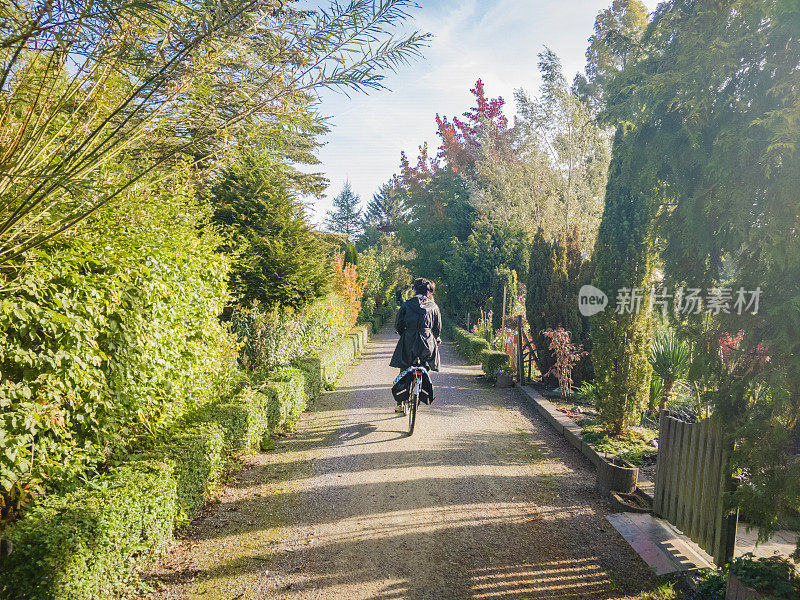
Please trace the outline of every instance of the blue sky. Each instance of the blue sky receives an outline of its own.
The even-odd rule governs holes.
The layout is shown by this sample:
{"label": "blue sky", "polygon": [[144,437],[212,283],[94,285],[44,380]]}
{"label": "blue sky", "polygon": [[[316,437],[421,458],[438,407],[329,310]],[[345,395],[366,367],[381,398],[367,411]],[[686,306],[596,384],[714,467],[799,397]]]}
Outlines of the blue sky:
{"label": "blue sky", "polygon": [[[435,150],[438,146],[435,122],[436,113],[450,117],[463,113],[471,104],[470,88],[481,77],[489,97],[502,96],[506,101],[506,115],[514,115],[513,91],[519,87],[535,94],[538,90],[537,54],[546,44],[560,56],[569,80],[585,65],[584,55],[597,13],[608,6],[612,0],[420,0],[421,7],[413,11],[410,27],[429,32],[434,36],[422,59],[387,76],[385,83],[390,89],[365,95],[357,94],[348,98],[341,93],[325,92],[321,97],[320,112],[330,117],[331,132],[323,139],[324,145],[317,154],[323,163],[317,168],[329,178],[330,184],[325,199],[308,199],[312,207],[312,220],[320,223],[333,198],[348,178],[364,204],[397,170],[402,149],[415,159],[418,146],[426,141]],[[649,11],[655,10],[658,0],[643,0]]]}

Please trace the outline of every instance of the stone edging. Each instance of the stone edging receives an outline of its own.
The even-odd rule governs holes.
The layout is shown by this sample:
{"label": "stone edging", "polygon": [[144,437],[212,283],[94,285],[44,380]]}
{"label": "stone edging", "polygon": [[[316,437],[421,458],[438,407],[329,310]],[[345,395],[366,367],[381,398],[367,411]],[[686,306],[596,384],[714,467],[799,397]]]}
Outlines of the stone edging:
{"label": "stone edging", "polygon": [[[557,409],[554,404],[547,400],[531,387],[527,386],[517,386],[536,409],[539,414],[558,432],[562,435],[596,467],[601,461],[616,458],[615,454],[597,451],[593,445],[583,440],[581,427]],[[653,483],[640,477],[637,489],[651,501],[653,500]]]}

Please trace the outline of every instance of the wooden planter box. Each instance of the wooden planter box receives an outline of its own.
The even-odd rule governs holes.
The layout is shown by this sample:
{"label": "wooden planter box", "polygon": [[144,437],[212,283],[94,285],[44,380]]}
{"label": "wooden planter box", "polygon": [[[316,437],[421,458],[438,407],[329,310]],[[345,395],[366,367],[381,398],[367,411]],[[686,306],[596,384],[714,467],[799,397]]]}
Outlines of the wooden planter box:
{"label": "wooden planter box", "polygon": [[514,383],[514,379],[512,375],[507,374],[503,373],[498,373],[496,381],[496,387],[503,388],[507,388],[512,387]]}
{"label": "wooden planter box", "polygon": [[743,584],[733,573],[729,573],[728,578],[725,600],[748,600],[766,598],[755,590]]}
{"label": "wooden planter box", "polygon": [[606,496],[612,492],[616,492],[624,494],[634,494],[638,480],[638,467],[622,459],[616,457],[609,460],[601,460],[597,467],[596,489]]}

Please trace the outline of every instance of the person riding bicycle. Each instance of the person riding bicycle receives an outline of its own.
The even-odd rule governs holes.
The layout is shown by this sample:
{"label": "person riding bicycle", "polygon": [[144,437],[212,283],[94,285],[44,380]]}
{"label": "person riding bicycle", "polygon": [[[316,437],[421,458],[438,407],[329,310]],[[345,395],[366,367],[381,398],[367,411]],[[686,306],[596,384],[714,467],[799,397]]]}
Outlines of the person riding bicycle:
{"label": "person riding bicycle", "polygon": [[[403,303],[396,315],[395,328],[400,337],[389,365],[401,369],[401,375],[395,383],[397,385],[402,376],[414,363],[418,358],[421,365],[430,371],[438,371],[440,364],[439,348],[442,323],[441,313],[433,298],[435,283],[423,278],[416,278],[412,284],[416,295]],[[427,403],[432,401],[433,396],[429,378],[426,377],[429,389]],[[396,412],[402,412],[400,405],[402,400],[395,394],[398,405]]]}

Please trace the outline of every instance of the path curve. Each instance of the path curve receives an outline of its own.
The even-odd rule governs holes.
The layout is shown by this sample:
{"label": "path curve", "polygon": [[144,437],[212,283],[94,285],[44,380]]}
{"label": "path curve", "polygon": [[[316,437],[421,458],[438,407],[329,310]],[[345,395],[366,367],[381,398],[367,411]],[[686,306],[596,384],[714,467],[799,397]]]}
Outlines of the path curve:
{"label": "path curve", "polygon": [[651,572],[604,518],[609,509],[593,489],[594,473],[587,461],[527,408],[519,391],[491,388],[479,378],[480,368],[466,365],[449,343],[443,346],[442,371],[434,376],[438,401],[431,407],[421,406],[414,436],[405,436],[406,418],[394,416],[389,387],[397,371],[387,367],[397,336],[385,331],[374,338],[361,361],[305,413],[296,435],[280,441],[276,450],[246,458],[246,465],[220,493],[220,502],[195,524],[185,541],[171,550],[153,575],[164,586],[153,598],[233,599],[248,598],[379,600],[401,599],[436,600],[471,598],[602,599],[625,598],[653,585]]}

